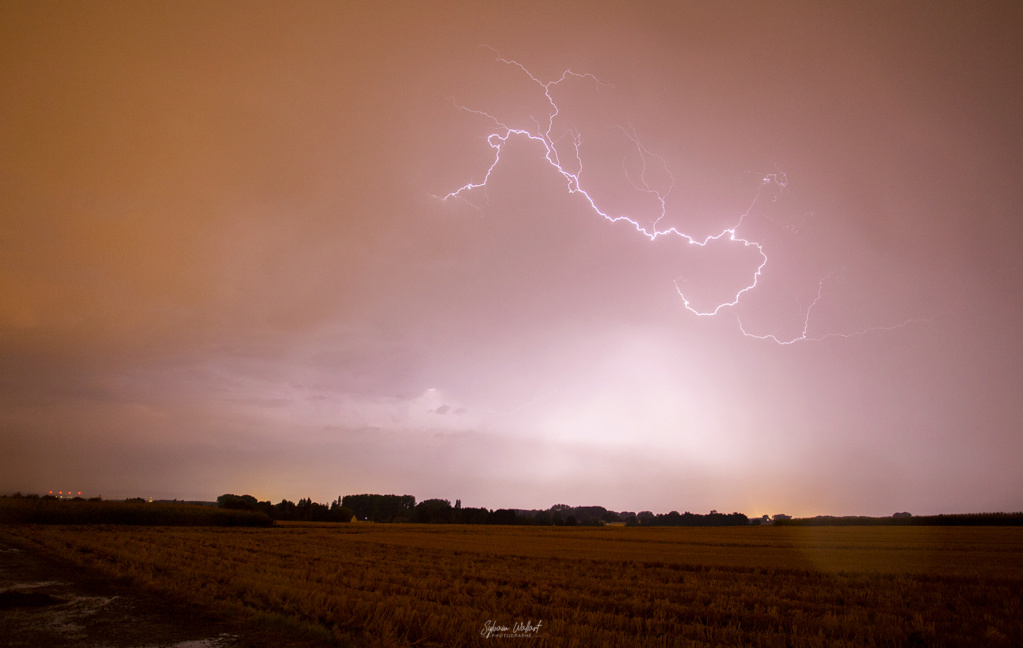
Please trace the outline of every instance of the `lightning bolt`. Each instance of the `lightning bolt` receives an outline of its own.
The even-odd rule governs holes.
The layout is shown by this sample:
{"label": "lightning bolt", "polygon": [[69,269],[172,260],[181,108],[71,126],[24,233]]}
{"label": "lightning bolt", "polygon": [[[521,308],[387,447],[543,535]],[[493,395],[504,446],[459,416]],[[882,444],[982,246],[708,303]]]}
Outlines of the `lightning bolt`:
{"label": "lightning bolt", "polygon": [[[568,68],[555,80],[543,82],[516,60],[504,58],[497,50],[487,47],[494,53],[497,61],[517,69],[542,91],[549,108],[543,122],[533,117],[534,129],[512,128],[490,113],[454,103],[458,110],[485,118],[494,124],[495,130],[487,136],[486,141],[493,151],[493,159],[480,182],[469,182],[446,194],[432,197],[443,200],[462,200],[480,212],[479,207],[466,197],[472,192],[481,189],[485,190],[493,172],[500,162],[504,146],[513,138],[524,138],[540,144],[544,150],[544,159],[564,180],[568,193],[580,196],[594,213],[610,223],[625,223],[652,242],[661,237],[676,237],[690,246],[705,247],[714,242],[722,241],[755,251],[760,260],[748,283],[728,299],[707,310],[695,308],[676,277],[674,285],[685,309],[697,317],[711,317],[738,305],[743,296],[756,288],[768,261],[763,244],[739,235],[739,228],[768,191],[785,191],[788,181],[783,171],[764,175],[751,203],[733,225],[701,239],[690,235],[674,226],[661,230],[658,226],[667,214],[667,199],[675,183],[665,159],[645,148],[634,128],[619,127],[635,149],[640,161],[638,177],[633,177],[625,167],[624,174],[635,190],[650,195],[658,206],[657,215],[650,225],[644,225],[636,218],[624,214],[612,215],[603,210],[581,181],[583,170],[581,134],[569,128],[558,140],[553,135],[555,121],[562,113],[551,92],[570,79],[591,82],[597,87],[611,87],[590,73],[578,73]],[[876,331],[891,331],[919,322],[929,322],[931,318],[910,320],[891,327],[876,326],[850,333],[831,333],[815,336],[809,334],[811,314],[822,298],[826,277],[819,282],[817,294],[804,312],[803,328],[799,334],[788,339],[772,334],[758,334],[748,331],[737,314],[738,328],[745,337],[787,345],[805,341],[818,341],[835,337],[852,338]],[[646,177],[651,160],[659,162],[670,181],[666,190],[655,188]]]}
{"label": "lightning bolt", "polygon": [[875,332],[892,332],[911,325],[925,323],[929,324],[933,321],[933,317],[909,319],[895,325],[885,326],[876,325],[848,333],[833,332],[812,336],[809,333],[811,314],[823,297],[823,289],[825,281],[833,275],[830,274],[818,283],[817,293],[805,311],[802,330],[799,335],[787,339],[783,339],[773,334],[757,334],[747,331],[740,318],[736,317],[739,329],[744,336],[760,340],[771,341],[782,346],[787,346],[799,342],[817,342],[832,338],[840,338],[849,339],[866,335]]}

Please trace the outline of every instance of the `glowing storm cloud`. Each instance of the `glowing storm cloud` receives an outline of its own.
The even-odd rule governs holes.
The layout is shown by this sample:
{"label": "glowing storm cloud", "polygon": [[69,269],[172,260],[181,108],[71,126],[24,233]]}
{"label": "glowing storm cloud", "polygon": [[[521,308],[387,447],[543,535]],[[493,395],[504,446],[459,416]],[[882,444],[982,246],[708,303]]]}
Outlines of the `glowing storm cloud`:
{"label": "glowing storm cloud", "polygon": [[[441,199],[466,199],[466,194],[486,187],[494,170],[500,162],[503,147],[513,136],[526,138],[543,146],[546,162],[564,178],[568,192],[582,197],[594,213],[611,223],[628,223],[638,233],[651,241],[664,237],[677,237],[688,245],[704,247],[717,240],[756,250],[761,260],[747,283],[730,298],[709,309],[701,310],[693,306],[675,278],[674,285],[687,311],[699,317],[716,316],[724,309],[736,306],[744,295],[756,288],[768,261],[763,245],[737,234],[743,222],[760,200],[765,188],[785,189],[787,182],[785,174],[780,172],[765,175],[750,205],[739,217],[736,223],[702,239],[696,238],[674,227],[657,229],[667,212],[667,198],[675,184],[664,160],[644,146],[633,129],[620,128],[635,148],[641,162],[638,181],[624,173],[635,190],[651,195],[659,206],[657,216],[648,227],[634,217],[625,214],[611,215],[601,207],[581,182],[583,164],[580,152],[583,137],[574,130],[567,130],[569,146],[560,145],[552,135],[555,120],[560,114],[560,109],[551,93],[555,87],[569,79],[591,80],[598,85],[604,85],[592,74],[579,74],[567,68],[556,80],[543,82],[517,61],[503,58],[498,53],[496,60],[518,69],[543,91],[549,108],[544,124],[534,118],[535,129],[511,128],[489,113],[456,104],[458,109],[485,117],[494,123],[498,129],[487,137],[487,142],[494,151],[494,157],[481,182],[470,182],[443,196],[434,196]],[[890,331],[925,319],[909,320],[894,326],[876,326],[850,333],[829,333],[812,337],[808,334],[811,314],[822,298],[825,277],[819,281],[816,295],[804,312],[802,331],[794,337],[786,340],[773,334],[760,335],[748,332],[737,315],[738,328],[744,336],[786,345],[801,341],[817,341],[832,337],[853,337],[880,330]],[[649,159],[658,159],[671,182],[667,189],[662,191],[651,185],[646,178]]]}

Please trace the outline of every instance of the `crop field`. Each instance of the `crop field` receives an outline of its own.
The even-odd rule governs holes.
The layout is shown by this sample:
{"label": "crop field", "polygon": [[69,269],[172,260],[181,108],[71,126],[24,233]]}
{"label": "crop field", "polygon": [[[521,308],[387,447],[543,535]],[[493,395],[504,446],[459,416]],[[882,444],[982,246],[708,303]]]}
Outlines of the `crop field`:
{"label": "crop field", "polygon": [[1023,646],[1023,528],[988,527],[656,528],[601,528],[354,524],[279,524],[271,528],[8,525],[0,533],[104,573],[182,600],[222,611],[275,619],[318,634],[324,642],[361,647],[519,645],[588,646],[711,646],[800,647],[923,646]]}

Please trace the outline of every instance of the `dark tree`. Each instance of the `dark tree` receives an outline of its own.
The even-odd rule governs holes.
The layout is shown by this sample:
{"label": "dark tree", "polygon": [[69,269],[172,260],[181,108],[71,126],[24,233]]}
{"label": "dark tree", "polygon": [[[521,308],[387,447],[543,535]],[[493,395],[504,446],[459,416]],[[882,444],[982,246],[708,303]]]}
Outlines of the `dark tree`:
{"label": "dark tree", "polygon": [[274,513],[273,517],[278,520],[287,521],[295,520],[296,510],[296,506],[293,502],[286,500],[282,500],[281,502],[273,507]]}
{"label": "dark tree", "polygon": [[496,525],[513,525],[518,524],[518,517],[515,511],[511,509],[501,509],[491,512],[486,523]]}
{"label": "dark tree", "polygon": [[453,509],[449,501],[444,499],[429,499],[419,503],[415,508],[415,521],[420,523],[447,524],[453,521]]}
{"label": "dark tree", "polygon": [[461,524],[486,524],[490,513],[487,508],[475,508],[469,507],[454,510],[455,517],[454,522]]}
{"label": "dark tree", "polygon": [[220,508],[239,510],[256,510],[258,502],[253,496],[249,495],[238,496],[233,494],[225,494],[217,497],[217,503]]}
{"label": "dark tree", "polygon": [[341,505],[353,511],[359,520],[368,520],[376,522],[405,522],[412,521],[416,504],[414,496],[408,495],[399,496],[395,495],[361,494],[363,495],[347,495],[342,498]]}
{"label": "dark tree", "polygon": [[342,505],[342,498],[338,497],[335,501],[331,503],[330,510],[330,518],[332,521],[343,522],[350,522],[356,517],[354,511]]}

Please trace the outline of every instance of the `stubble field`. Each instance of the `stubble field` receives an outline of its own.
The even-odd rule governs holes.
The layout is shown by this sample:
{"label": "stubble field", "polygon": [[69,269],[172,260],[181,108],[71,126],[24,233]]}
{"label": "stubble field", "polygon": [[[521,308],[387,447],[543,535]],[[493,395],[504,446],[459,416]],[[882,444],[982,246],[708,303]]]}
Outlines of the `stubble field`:
{"label": "stubble field", "polygon": [[601,528],[330,524],[280,524],[272,528],[232,528],[9,525],[0,532],[99,572],[183,601],[226,612],[273,620],[332,643],[362,647],[516,645],[613,646],[1023,646],[1023,529],[998,527],[648,528]]}

